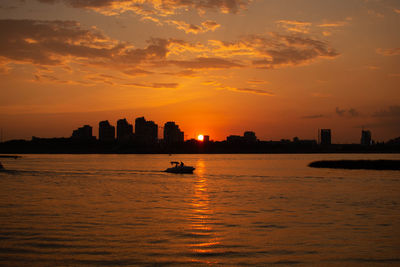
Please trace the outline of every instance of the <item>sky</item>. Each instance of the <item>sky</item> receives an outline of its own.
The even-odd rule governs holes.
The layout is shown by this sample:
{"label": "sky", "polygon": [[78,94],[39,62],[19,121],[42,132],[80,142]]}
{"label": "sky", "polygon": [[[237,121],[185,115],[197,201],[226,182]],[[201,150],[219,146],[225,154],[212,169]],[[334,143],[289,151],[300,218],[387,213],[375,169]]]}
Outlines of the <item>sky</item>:
{"label": "sky", "polygon": [[96,0],[0,0],[0,123],[2,141],[13,139],[29,139],[33,136],[42,137],[70,137],[73,130],[85,124],[93,125],[93,133],[97,135],[99,121],[108,120],[115,126],[118,119],[125,118],[131,123],[140,115],[159,124],[160,136],[165,122],[174,120],[185,133],[185,139],[195,138],[199,133],[209,135],[212,140],[224,140],[229,134],[242,135],[244,131],[254,131],[260,140],[301,139],[317,139],[318,128],[332,128],[332,141],[338,143],[359,143],[362,129],[371,129],[373,140],[384,141],[400,136],[400,1],[394,0]]}

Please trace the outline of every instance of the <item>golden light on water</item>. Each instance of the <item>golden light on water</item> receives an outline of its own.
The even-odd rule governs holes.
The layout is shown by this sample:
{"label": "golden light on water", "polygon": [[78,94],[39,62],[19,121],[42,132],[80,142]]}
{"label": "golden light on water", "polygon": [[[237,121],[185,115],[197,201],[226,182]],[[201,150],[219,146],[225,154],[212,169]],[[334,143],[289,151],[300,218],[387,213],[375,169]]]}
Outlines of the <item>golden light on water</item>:
{"label": "golden light on water", "polygon": [[213,219],[212,216],[214,213],[209,204],[209,197],[207,180],[204,174],[205,170],[205,164],[203,160],[199,160],[196,165],[196,176],[194,183],[194,192],[191,205],[192,205],[192,211],[193,213],[190,226],[193,235],[198,236],[203,238],[198,238],[194,239],[190,246],[191,250],[196,254],[205,254],[214,252],[216,247],[220,244],[220,238],[216,235],[211,223]]}

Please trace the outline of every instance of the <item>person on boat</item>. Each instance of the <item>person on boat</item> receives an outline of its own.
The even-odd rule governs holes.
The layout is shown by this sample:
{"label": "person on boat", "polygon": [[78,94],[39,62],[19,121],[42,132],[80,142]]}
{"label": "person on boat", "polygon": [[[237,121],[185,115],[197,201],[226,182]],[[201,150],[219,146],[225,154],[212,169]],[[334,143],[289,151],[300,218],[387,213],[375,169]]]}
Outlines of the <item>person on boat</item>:
{"label": "person on boat", "polygon": [[4,168],[2,164],[1,163],[0,161],[0,170],[3,170]]}
{"label": "person on boat", "polygon": [[181,160],[180,165],[181,168],[182,166],[183,168],[184,164]]}

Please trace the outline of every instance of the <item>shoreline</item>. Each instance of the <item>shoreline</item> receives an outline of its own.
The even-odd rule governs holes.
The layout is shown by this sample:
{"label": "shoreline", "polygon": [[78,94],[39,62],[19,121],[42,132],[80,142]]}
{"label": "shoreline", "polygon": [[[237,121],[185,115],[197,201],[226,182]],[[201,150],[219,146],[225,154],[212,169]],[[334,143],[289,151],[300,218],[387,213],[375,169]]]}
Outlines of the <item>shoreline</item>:
{"label": "shoreline", "polygon": [[312,162],[307,166],[314,168],[320,168],[341,169],[349,169],[354,170],[358,169],[369,170],[400,170],[400,160],[323,160],[321,161],[316,161]]}

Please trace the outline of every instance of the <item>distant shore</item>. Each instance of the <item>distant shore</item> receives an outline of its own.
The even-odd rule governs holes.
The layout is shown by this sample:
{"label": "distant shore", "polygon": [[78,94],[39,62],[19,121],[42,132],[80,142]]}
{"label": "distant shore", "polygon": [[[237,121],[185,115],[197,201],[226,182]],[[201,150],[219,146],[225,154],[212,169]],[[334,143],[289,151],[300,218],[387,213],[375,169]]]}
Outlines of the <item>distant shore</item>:
{"label": "distant shore", "polygon": [[318,168],[324,168],[345,169],[356,169],[379,170],[400,170],[400,160],[324,160],[322,161],[315,161],[309,164],[309,167]]}
{"label": "distant shore", "polygon": [[5,154],[316,154],[339,153],[400,153],[400,140],[395,142],[380,143],[368,145],[352,144],[331,144],[327,145],[319,144],[314,140],[303,140],[259,141],[248,142],[246,141],[208,141],[186,140],[188,141],[169,144],[162,141],[153,143],[130,142],[120,142],[116,140],[112,142],[104,142],[94,139],[83,141],[70,138],[34,138],[31,140],[13,140],[0,143],[0,153]]}

